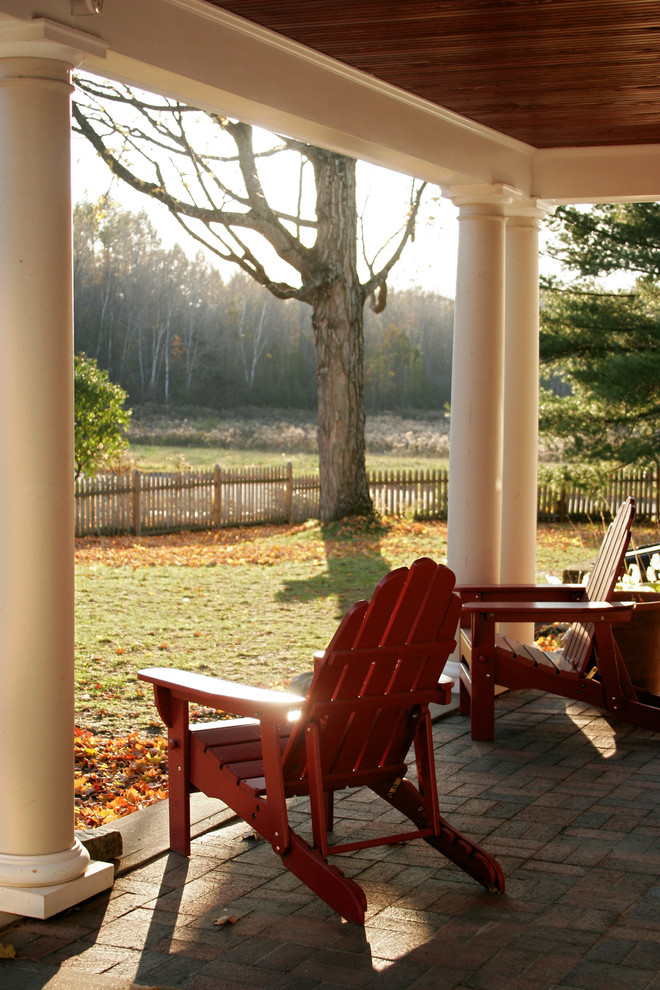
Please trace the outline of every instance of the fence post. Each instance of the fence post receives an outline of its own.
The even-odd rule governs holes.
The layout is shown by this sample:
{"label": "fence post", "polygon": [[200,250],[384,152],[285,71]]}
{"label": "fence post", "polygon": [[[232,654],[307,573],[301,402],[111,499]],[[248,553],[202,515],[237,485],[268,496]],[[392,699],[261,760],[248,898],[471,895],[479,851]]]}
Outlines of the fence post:
{"label": "fence post", "polygon": [[558,511],[558,520],[560,523],[564,521],[566,516],[566,509],[567,499],[566,488],[562,486],[560,493],[559,499],[557,507]]}
{"label": "fence post", "polygon": [[134,535],[139,536],[141,531],[141,475],[138,469],[132,470],[131,497],[131,528]]}
{"label": "fence post", "polygon": [[291,525],[293,520],[293,479],[292,462],[288,461],[286,465],[285,505],[285,514],[289,525]]}
{"label": "fence post", "polygon": [[213,495],[212,518],[212,525],[215,529],[220,527],[221,513],[221,470],[219,464],[214,464],[213,483]]}

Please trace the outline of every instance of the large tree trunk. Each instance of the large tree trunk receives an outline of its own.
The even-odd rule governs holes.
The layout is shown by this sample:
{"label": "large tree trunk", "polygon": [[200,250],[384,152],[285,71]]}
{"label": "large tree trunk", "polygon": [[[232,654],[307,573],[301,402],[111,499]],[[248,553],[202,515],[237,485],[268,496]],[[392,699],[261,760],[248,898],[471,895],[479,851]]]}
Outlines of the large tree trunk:
{"label": "large tree trunk", "polygon": [[351,515],[367,515],[373,512],[366,476],[365,459],[364,364],[363,315],[364,295],[356,272],[357,215],[355,181],[355,161],[330,152],[323,152],[315,158],[318,231],[316,254],[325,277],[312,293],[312,319],[317,357],[318,431],[321,500],[320,516],[325,521]]}

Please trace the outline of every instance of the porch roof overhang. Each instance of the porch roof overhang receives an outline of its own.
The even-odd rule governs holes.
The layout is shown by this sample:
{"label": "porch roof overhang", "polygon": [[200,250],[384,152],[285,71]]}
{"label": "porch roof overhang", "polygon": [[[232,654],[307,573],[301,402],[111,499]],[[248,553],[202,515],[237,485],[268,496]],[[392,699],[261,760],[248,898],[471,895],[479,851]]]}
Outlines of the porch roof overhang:
{"label": "porch roof overhang", "polygon": [[[400,171],[418,176],[445,187],[477,183],[502,183],[526,197],[554,202],[587,202],[660,199],[660,11],[656,4],[596,0],[588,5],[562,0],[545,5],[523,0],[503,6],[489,0],[458,0],[450,5],[419,3],[373,4],[325,0],[319,3],[191,0],[107,0],[99,17],[79,14],[85,0],[0,0],[0,55],[21,54],[24,41],[41,38],[80,50],[83,68]],[[561,50],[543,60],[533,37],[544,38],[546,54],[561,38],[562,14],[572,26],[563,61]],[[440,20],[437,12],[450,8],[458,21]],[[395,58],[396,26],[406,40]],[[474,86],[468,87],[470,56]],[[380,18],[366,16],[378,8]]]}

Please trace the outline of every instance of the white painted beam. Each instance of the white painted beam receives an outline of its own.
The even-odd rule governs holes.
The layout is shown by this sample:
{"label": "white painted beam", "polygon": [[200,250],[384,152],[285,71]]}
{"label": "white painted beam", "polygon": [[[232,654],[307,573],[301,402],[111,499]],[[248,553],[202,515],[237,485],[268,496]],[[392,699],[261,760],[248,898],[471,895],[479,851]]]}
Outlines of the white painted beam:
{"label": "white painted beam", "polygon": [[622,147],[558,148],[537,151],[534,158],[534,171],[532,185],[534,197],[559,204],[581,203],[636,202],[660,201],[660,145],[637,145]]}
{"label": "white painted beam", "polygon": [[219,112],[445,186],[469,182],[502,183],[517,188],[525,196],[557,203],[660,200],[660,145],[626,147],[537,149],[439,107],[200,0],[106,0],[99,15],[77,15],[70,0],[0,0],[0,32],[13,18],[23,22],[39,19],[89,34],[84,69]]}

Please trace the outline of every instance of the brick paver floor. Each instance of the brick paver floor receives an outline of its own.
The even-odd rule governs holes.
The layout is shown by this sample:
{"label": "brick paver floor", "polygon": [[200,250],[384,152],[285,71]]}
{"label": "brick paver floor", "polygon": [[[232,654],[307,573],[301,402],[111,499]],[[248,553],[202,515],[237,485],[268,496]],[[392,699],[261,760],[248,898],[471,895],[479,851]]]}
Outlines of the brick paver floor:
{"label": "brick paver floor", "polygon": [[[364,930],[342,921],[286,871],[265,842],[246,839],[247,826],[236,820],[194,841],[191,860],[169,853],[118,878],[112,891],[48,921],[22,920],[0,934],[0,943],[14,945],[18,958],[0,962],[0,986],[9,990],[117,990],[135,986],[197,990],[244,988],[365,988],[563,990],[660,990],[660,735],[610,721],[583,706],[529,691],[499,697],[496,741],[476,743],[470,740],[468,719],[455,714],[438,721],[435,731],[441,810],[450,822],[470,834],[498,857],[508,882],[505,896],[491,896],[423,842],[364,850],[340,858],[340,866],[363,885],[370,905]],[[366,790],[337,800],[338,831],[355,819],[373,827],[391,812]],[[305,831],[307,816],[303,801],[296,803],[293,817]],[[230,915],[234,923],[215,924]]]}

